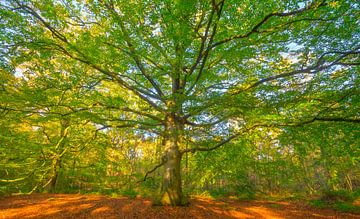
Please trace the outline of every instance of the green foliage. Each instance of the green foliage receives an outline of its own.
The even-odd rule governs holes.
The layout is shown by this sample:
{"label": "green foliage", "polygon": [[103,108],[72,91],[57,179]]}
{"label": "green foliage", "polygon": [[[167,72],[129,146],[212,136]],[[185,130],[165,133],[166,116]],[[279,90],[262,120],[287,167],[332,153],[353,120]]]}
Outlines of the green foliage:
{"label": "green foliage", "polygon": [[356,205],[354,205],[350,202],[337,201],[329,203],[329,202],[322,200],[314,200],[310,202],[310,205],[317,208],[331,208],[341,212],[346,212],[350,213],[359,214],[360,212],[360,207]]}
{"label": "green foliage", "polygon": [[353,202],[355,199],[354,194],[351,192],[344,190],[339,190],[337,191],[327,191],[323,192],[322,197],[321,196],[320,200],[330,203],[337,202]]}
{"label": "green foliage", "polygon": [[320,208],[332,208],[338,211],[359,214],[360,212],[360,207],[352,203],[359,198],[358,192],[351,192],[344,190],[339,190],[337,191],[327,191],[323,192],[322,196],[318,199],[310,201],[310,204],[315,207]]}
{"label": "green foliage", "polygon": [[[168,167],[150,171],[145,182],[137,183],[154,166],[162,162],[173,149],[182,166],[174,176],[182,174],[185,194],[209,194],[216,197],[232,195],[243,198],[252,198],[259,194],[263,196],[296,194],[301,195],[323,195],[325,201],[343,202],[351,200],[344,191],[357,190],[360,184],[359,111],[360,105],[358,4],[353,0],[300,2],[291,0],[237,1],[233,0],[199,1],[186,0],[168,1],[50,1],[4,0],[0,7],[0,166],[0,194],[39,192],[70,192],[114,194],[153,196],[161,186],[162,175],[159,170],[168,171]],[[169,179],[170,184],[178,179]]]}
{"label": "green foliage", "polygon": [[312,200],[311,202],[310,200],[310,205],[317,208],[325,208],[330,206],[324,201],[322,200]]}
{"label": "green foliage", "polygon": [[342,212],[346,212],[358,214],[360,213],[360,207],[358,206],[352,205],[351,203],[343,202],[337,202],[336,204],[335,202],[334,209],[335,209]]}
{"label": "green foliage", "polygon": [[123,195],[133,199],[137,197],[138,193],[138,192],[135,191],[134,188],[129,188],[124,190],[120,193]]}

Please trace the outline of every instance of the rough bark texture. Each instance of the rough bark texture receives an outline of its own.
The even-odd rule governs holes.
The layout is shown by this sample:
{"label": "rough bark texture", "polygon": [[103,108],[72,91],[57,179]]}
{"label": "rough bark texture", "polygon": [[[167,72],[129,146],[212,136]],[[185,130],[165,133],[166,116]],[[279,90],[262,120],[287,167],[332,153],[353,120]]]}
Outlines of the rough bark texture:
{"label": "rough bark texture", "polygon": [[168,205],[177,206],[182,204],[182,197],[183,199],[181,184],[181,155],[178,144],[179,138],[179,132],[181,131],[179,127],[176,123],[175,119],[170,117],[168,120],[167,127],[165,139],[165,160],[163,178],[161,203],[164,205]]}
{"label": "rough bark texture", "polygon": [[171,149],[166,152],[166,158],[167,160],[164,166],[163,181],[162,189],[163,193],[161,201],[163,205],[169,205],[176,206],[181,205],[182,201],[181,177],[180,170],[180,162],[181,160],[179,151],[175,149]]}

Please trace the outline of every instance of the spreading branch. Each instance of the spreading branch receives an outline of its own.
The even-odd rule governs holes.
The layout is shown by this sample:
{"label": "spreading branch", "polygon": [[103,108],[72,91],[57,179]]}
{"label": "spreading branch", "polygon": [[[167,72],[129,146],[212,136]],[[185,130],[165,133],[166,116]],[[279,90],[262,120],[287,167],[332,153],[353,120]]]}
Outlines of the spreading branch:
{"label": "spreading branch", "polygon": [[271,18],[276,17],[288,17],[303,13],[304,12],[317,8],[321,6],[325,6],[327,4],[323,0],[320,4],[315,1],[313,3],[301,9],[289,12],[273,12],[267,15],[251,29],[251,30],[244,34],[240,34],[234,35],[214,43],[211,46],[211,48],[214,48],[223,44],[233,41],[233,40],[246,38],[255,33],[259,32],[260,27],[267,23]]}
{"label": "spreading branch", "polygon": [[134,44],[131,39],[130,35],[125,27],[122,17],[118,14],[113,5],[105,3],[106,8],[111,11],[113,15],[117,18],[119,24],[128,48],[130,52],[129,54],[136,64],[137,67],[143,76],[149,81],[160,97],[163,97],[164,95],[160,87],[157,83],[147,72],[145,67],[140,59],[140,57],[137,53],[134,47]]}
{"label": "spreading branch", "polygon": [[80,57],[75,55],[70,52],[62,46],[58,44],[55,44],[64,54],[73,59],[79,61],[108,76],[112,78],[116,81],[123,87],[131,91],[150,105],[155,109],[161,112],[164,110],[154,102],[147,96],[157,99],[161,99],[161,97],[153,95],[150,93],[131,85],[125,81],[116,73],[105,69],[91,62],[89,58],[82,52],[68,41],[65,36],[58,31],[53,27],[33,9],[26,5],[22,4],[18,1],[16,1],[20,9],[23,9],[27,13],[31,15],[43,24],[45,28],[52,32],[55,38],[58,39],[70,47],[74,49],[76,53],[82,56]]}
{"label": "spreading branch", "polygon": [[[319,72],[330,68],[331,67],[338,65],[338,66],[342,66],[344,62],[340,62],[349,55],[360,54],[360,46],[352,50],[344,52],[339,51],[335,51],[327,52],[321,55],[315,64],[306,68],[302,68],[302,69],[276,75],[265,78],[258,81],[254,83],[245,89],[234,93],[234,95],[239,93],[256,87],[267,82],[286,77],[302,74],[315,74]],[[331,54],[336,54],[341,54],[333,61],[329,63],[326,63],[325,59],[326,55]],[[352,63],[353,66],[357,63]]]}
{"label": "spreading branch", "polygon": [[[225,1],[226,0],[224,0],[217,4],[216,5],[213,1],[213,5],[212,10],[204,36],[202,39],[202,42],[200,47],[198,56],[195,62],[192,66],[189,73],[189,77],[194,71],[198,65],[200,65],[195,81],[191,84],[186,93],[190,93],[199,81],[203,73],[205,65],[207,61],[209,55],[213,47],[212,46],[215,37],[217,33],[218,23],[220,21],[221,15]],[[209,37],[209,31],[215,12],[216,14],[216,19],[213,26],[211,33]],[[205,44],[208,39],[207,47],[204,51]]]}
{"label": "spreading branch", "polygon": [[306,125],[312,123],[316,121],[325,122],[339,122],[356,123],[360,123],[360,119],[359,118],[355,118],[327,117],[314,117],[312,119],[296,123],[290,123],[270,124],[272,123],[265,124],[267,123],[261,124],[256,124],[248,128],[244,127],[240,132],[234,134],[211,147],[198,147],[186,149],[180,151],[181,154],[188,153],[190,152],[193,153],[200,151],[211,151],[219,148],[246,133],[257,128],[262,127],[298,127]]}
{"label": "spreading branch", "polygon": [[162,156],[162,161],[152,169],[147,172],[146,173],[143,179],[139,181],[136,182],[138,183],[145,182],[147,179],[149,175],[150,174],[154,172],[159,168],[165,164],[166,162],[167,161],[165,155],[163,158]]}

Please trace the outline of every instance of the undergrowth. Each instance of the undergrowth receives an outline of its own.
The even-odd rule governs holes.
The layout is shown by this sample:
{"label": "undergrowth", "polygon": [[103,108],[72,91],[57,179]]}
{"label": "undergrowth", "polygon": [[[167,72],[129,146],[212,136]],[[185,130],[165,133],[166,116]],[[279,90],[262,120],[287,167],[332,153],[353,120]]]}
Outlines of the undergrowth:
{"label": "undergrowth", "polygon": [[323,194],[320,198],[313,200],[310,201],[310,205],[317,208],[331,208],[341,212],[346,212],[351,213],[360,214],[360,206],[353,205],[354,201],[360,198],[360,190],[354,191],[355,192],[350,192],[343,190],[339,190],[337,191],[327,191],[323,192]]}

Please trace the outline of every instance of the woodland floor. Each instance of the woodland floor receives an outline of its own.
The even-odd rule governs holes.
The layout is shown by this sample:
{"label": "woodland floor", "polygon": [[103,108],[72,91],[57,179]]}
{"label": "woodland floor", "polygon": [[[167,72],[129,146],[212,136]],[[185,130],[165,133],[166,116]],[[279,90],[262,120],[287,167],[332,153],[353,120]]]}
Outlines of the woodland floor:
{"label": "woodland floor", "polygon": [[249,201],[241,201],[229,199],[223,200],[214,200],[200,197],[191,199],[189,207],[171,207],[153,206],[150,200],[139,198],[132,199],[124,197],[117,198],[113,198],[105,196],[95,195],[65,194],[34,194],[27,196],[16,196],[4,198],[0,198],[0,219],[11,218],[116,218],[204,218],[208,219],[215,218],[313,218],[360,218],[360,215],[337,212],[329,209],[316,209],[300,203],[294,202]]}

